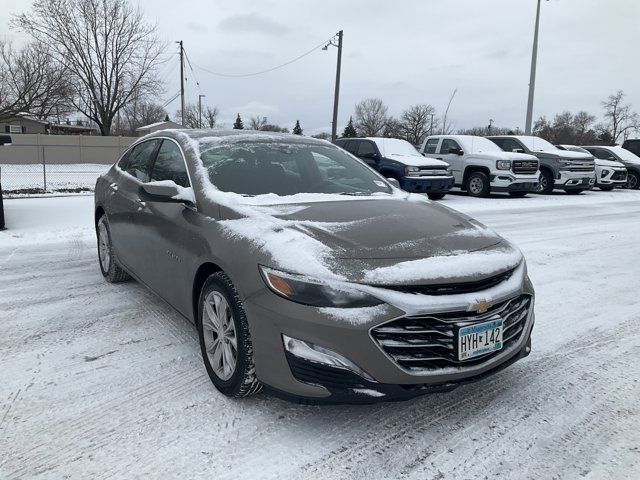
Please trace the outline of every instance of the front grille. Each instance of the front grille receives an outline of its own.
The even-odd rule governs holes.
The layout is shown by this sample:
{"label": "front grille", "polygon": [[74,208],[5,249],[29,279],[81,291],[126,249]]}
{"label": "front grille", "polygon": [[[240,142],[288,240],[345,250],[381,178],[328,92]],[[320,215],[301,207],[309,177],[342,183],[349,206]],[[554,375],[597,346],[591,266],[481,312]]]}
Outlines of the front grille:
{"label": "front grille", "polygon": [[627,171],[614,171],[614,172],[611,177],[611,180],[626,180],[627,175],[626,172]]}
{"label": "front grille", "polygon": [[593,165],[574,165],[576,166],[571,166],[567,169],[572,172],[594,172],[595,170],[595,166]]}
{"label": "front grille", "polygon": [[[458,312],[430,315],[408,316],[386,323],[372,329],[371,334],[374,340],[382,349],[398,366],[411,373],[424,373],[445,368],[462,368],[484,362],[518,342],[526,325],[526,320],[532,304],[532,296],[524,294],[494,306],[487,312],[480,314],[469,312]],[[459,329],[469,325],[493,320],[503,318],[503,349],[463,361],[458,360],[457,355],[458,350],[457,339]]]}
{"label": "front grille", "polygon": [[490,277],[478,281],[457,283],[426,285],[385,285],[381,287],[384,288],[405,293],[432,295],[444,295],[468,293],[476,292],[490,288],[510,278],[514,270],[509,271]]}
{"label": "front grille", "polygon": [[450,175],[447,172],[446,168],[439,169],[437,168],[421,168],[418,173],[418,175],[423,176],[446,176]]}
{"label": "front grille", "polygon": [[512,169],[514,173],[519,174],[533,174],[537,172],[538,168],[538,162],[534,160],[518,160],[512,162]]}

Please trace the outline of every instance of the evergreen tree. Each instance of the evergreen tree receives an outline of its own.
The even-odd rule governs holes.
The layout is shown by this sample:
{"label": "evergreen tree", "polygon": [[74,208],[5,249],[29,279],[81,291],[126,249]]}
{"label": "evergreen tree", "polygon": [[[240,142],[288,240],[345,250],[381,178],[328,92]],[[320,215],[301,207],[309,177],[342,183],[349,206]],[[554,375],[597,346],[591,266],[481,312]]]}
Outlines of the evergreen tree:
{"label": "evergreen tree", "polygon": [[243,121],[242,120],[238,112],[237,117],[233,125],[233,129],[244,129]]}
{"label": "evergreen tree", "polygon": [[345,138],[353,138],[357,137],[357,132],[353,124],[353,120],[351,116],[350,119],[348,123],[343,132],[342,137]]}
{"label": "evergreen tree", "polygon": [[295,125],[292,131],[293,134],[298,135],[302,135],[303,133],[303,131],[300,125],[299,120],[297,120]]}

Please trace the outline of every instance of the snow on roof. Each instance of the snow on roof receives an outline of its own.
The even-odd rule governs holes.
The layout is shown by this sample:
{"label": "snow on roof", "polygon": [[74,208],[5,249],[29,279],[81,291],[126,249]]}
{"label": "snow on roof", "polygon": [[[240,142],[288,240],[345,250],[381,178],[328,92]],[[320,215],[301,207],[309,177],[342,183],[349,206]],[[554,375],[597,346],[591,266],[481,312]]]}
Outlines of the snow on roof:
{"label": "snow on roof", "polygon": [[180,125],[175,122],[171,121],[159,121],[161,122],[156,122],[148,125],[142,126],[136,129],[136,131],[149,129],[161,126],[167,124],[176,125]]}

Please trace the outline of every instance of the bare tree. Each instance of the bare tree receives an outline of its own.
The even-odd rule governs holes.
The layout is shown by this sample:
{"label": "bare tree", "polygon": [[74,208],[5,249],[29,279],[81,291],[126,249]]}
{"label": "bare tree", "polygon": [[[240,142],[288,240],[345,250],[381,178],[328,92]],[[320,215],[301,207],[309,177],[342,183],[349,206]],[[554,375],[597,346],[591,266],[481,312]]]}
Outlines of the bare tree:
{"label": "bare tree", "polygon": [[448,113],[452,102],[457,92],[457,88],[455,88],[452,93],[450,97],[443,117],[441,134],[450,134],[453,128],[453,125],[447,123],[448,117]]}
{"label": "bare tree", "polygon": [[430,134],[435,125],[432,124],[436,122],[436,111],[433,106],[426,104],[418,104],[410,107],[401,114],[400,122],[403,133],[403,138],[415,145],[420,144],[427,135]]}
{"label": "bare tree", "polygon": [[265,125],[267,125],[268,122],[266,117],[255,116],[250,118],[250,129],[253,130],[262,130]]}
{"label": "bare tree", "polygon": [[363,136],[379,136],[383,133],[388,120],[388,109],[381,99],[374,98],[367,98],[355,105],[355,126],[359,134]]}
{"label": "bare tree", "polygon": [[388,117],[383,132],[382,136],[389,138],[396,138],[405,139],[405,131],[402,123],[398,120],[392,117]]}
{"label": "bare tree", "polygon": [[624,136],[631,131],[640,129],[640,119],[637,112],[633,111],[631,105],[624,103],[625,94],[621,89],[614,94],[609,96],[605,101],[601,102],[604,109],[604,117],[605,121],[601,128],[611,138],[613,143],[617,143],[620,136]]}
{"label": "bare tree", "polygon": [[63,65],[73,78],[75,107],[98,125],[102,135],[109,135],[116,115],[133,97],[143,98],[159,91],[161,87],[156,71],[164,46],[155,34],[155,26],[146,22],[140,9],[132,6],[127,0],[34,0],[31,11],[12,17],[12,25],[29,34],[37,41],[50,47],[53,61]]}
{"label": "bare tree", "polygon": [[203,120],[203,125],[209,128],[215,128],[217,124],[217,118],[219,114],[219,111],[217,107],[211,107],[207,106],[204,110],[202,114]]}
{"label": "bare tree", "polygon": [[0,119],[12,117],[19,113],[28,113],[40,119],[46,119],[53,117],[65,116],[71,112],[69,76],[63,67],[52,60],[48,47],[41,43],[35,42],[28,45],[20,51],[16,51],[11,44],[0,42]]}
{"label": "bare tree", "polygon": [[595,132],[592,127],[596,119],[596,117],[585,111],[580,111],[574,115],[573,120],[577,145],[583,145],[595,143],[597,137]]}
{"label": "bare tree", "polygon": [[122,135],[134,136],[138,128],[143,126],[162,121],[167,117],[167,111],[159,104],[135,98],[123,108],[116,120],[115,124],[114,133]]}

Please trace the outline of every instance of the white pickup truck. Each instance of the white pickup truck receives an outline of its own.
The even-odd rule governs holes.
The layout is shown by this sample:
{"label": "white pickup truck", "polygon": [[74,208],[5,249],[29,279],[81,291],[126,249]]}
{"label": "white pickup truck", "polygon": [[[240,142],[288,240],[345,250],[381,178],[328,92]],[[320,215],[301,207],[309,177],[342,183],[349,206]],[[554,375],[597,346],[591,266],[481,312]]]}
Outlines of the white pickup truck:
{"label": "white pickup truck", "polygon": [[455,185],[467,191],[469,195],[477,197],[487,197],[492,192],[506,192],[515,197],[524,197],[527,193],[536,191],[540,173],[538,159],[533,155],[504,151],[491,141],[483,137],[464,135],[434,135],[426,138],[421,147],[420,152],[425,156],[445,161],[450,165],[453,171]]}

